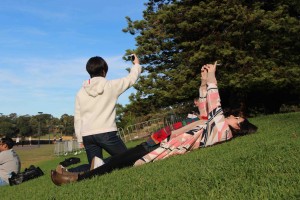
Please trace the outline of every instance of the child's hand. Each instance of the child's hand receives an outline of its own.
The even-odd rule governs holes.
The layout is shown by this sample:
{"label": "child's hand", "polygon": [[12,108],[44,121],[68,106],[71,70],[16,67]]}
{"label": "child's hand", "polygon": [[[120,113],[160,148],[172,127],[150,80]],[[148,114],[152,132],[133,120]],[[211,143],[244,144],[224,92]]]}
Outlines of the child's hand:
{"label": "child's hand", "polygon": [[84,148],[84,146],[82,142],[79,143],[79,148],[82,149]]}
{"label": "child's hand", "polygon": [[139,61],[139,60],[136,54],[133,54],[135,58],[133,61],[134,66],[136,64],[140,64]]}

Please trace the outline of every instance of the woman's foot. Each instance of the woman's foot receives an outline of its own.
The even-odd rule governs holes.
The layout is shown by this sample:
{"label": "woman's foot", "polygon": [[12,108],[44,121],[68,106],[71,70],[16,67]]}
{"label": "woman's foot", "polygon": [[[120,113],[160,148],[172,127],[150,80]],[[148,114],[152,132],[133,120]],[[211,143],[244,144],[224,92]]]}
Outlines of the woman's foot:
{"label": "woman's foot", "polygon": [[66,184],[70,183],[75,182],[78,180],[78,174],[76,173],[72,173],[68,172],[71,174],[61,174],[53,170],[51,170],[51,179],[54,184],[58,186],[61,186],[62,184]]}

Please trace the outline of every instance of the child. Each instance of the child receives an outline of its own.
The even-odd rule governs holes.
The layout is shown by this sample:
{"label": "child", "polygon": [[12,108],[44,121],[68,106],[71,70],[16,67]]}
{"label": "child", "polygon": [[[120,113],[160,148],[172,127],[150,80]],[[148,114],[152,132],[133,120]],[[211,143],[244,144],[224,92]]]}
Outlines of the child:
{"label": "child", "polygon": [[90,76],[89,80],[84,81],[83,85],[77,94],[75,104],[75,110],[74,123],[76,136],[81,148],[84,144],[86,151],[89,164],[91,165],[92,161],[95,156],[102,159],[103,158],[102,149],[104,149],[113,156],[128,150],[123,142],[117,135],[117,128],[115,120],[116,116],[116,104],[119,96],[136,82],[140,75],[142,69],[139,63],[139,59],[134,55],[133,66],[127,76],[119,79],[112,80],[108,80],[105,78],[108,70],[108,66],[106,62],[103,58],[97,56],[89,59],[86,65],[86,69]]}

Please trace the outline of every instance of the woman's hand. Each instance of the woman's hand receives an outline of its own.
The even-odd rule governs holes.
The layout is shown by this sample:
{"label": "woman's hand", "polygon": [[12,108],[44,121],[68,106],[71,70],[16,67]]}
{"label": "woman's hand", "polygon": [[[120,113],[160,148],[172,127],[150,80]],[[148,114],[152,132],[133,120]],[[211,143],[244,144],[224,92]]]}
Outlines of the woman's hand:
{"label": "woman's hand", "polygon": [[204,69],[206,69],[208,71],[207,80],[208,83],[213,83],[217,84],[217,81],[215,75],[217,63],[217,61],[213,64],[209,64],[205,65]]}
{"label": "woman's hand", "polygon": [[206,65],[203,65],[201,69],[201,80],[207,80],[207,74],[208,72],[206,68],[205,69]]}
{"label": "woman's hand", "polygon": [[206,87],[207,83],[207,79],[208,73],[207,65],[203,65],[201,69],[201,87],[204,87],[202,86]]}
{"label": "woman's hand", "polygon": [[201,76],[202,74],[202,68],[205,72],[207,70],[208,73],[215,73],[216,71],[217,61],[213,64],[207,64],[202,67],[201,72]]}

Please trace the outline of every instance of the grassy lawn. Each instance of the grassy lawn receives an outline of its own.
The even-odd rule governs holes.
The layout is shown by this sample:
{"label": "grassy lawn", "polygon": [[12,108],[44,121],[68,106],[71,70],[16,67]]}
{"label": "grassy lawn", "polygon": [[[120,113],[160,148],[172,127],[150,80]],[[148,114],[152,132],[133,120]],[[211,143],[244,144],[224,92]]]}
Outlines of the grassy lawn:
{"label": "grassy lawn", "polygon": [[[65,158],[53,156],[53,148],[51,151],[51,145],[22,152],[18,150],[24,166],[29,163],[36,164],[44,171],[45,175],[17,186],[7,186],[1,187],[1,199],[300,199],[300,113],[289,113],[257,117],[249,120],[259,127],[259,131],[255,134],[238,138],[222,144],[207,148],[197,150],[180,156],[176,156],[157,162],[151,163],[138,167],[134,167],[115,171],[111,173],[80,182],[59,187],[52,183],[50,177],[50,170],[55,168],[57,164]],[[81,153],[79,157],[86,163],[85,153]],[[136,145],[132,143],[128,146]]]}
{"label": "grassy lawn", "polygon": [[33,145],[31,146],[27,145],[23,147],[22,148],[20,144],[17,148],[16,146],[15,149],[19,156],[21,161],[21,165],[22,171],[26,168],[27,168],[31,165],[38,165],[41,163],[55,159],[56,156],[54,154],[54,145],[52,144],[48,145],[40,145],[40,149],[37,145]]}

